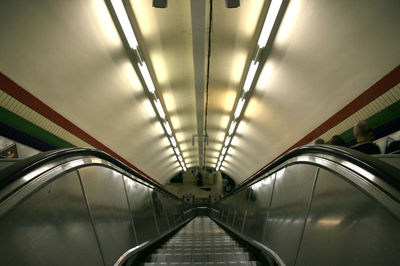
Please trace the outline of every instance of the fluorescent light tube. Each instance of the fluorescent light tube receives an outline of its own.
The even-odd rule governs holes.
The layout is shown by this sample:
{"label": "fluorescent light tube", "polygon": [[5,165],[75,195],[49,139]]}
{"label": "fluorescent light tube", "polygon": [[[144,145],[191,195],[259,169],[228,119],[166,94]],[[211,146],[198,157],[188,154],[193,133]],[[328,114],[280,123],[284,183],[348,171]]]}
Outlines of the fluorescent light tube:
{"label": "fluorescent light tube", "polygon": [[164,122],[163,124],[166,130],[167,134],[171,136],[172,135],[172,131],[170,127],[168,122]]}
{"label": "fluorescent light tube", "polygon": [[149,72],[147,66],[145,62],[141,62],[143,63],[138,63],[139,68],[146,85],[149,92],[153,93],[154,95],[155,89],[155,88]]}
{"label": "fluorescent light tube", "polygon": [[265,47],[266,44],[268,40],[274,24],[280,8],[282,4],[282,0],[272,0],[271,4],[270,4],[268,12],[261,32],[258,42],[258,46],[261,48]]}
{"label": "fluorescent light tube", "polygon": [[161,104],[161,103],[159,99],[155,99],[157,100],[154,100],[154,103],[158,112],[159,116],[163,119],[165,119],[165,113]]}
{"label": "fluorescent light tube", "polygon": [[226,145],[224,146],[228,146],[229,142],[230,142],[231,138],[229,135],[226,139],[224,144]]}
{"label": "fluorescent light tube", "polygon": [[124,6],[121,0],[111,0],[114,9],[118,19],[129,45],[132,49],[137,49],[138,44],[134,33],[128,17]]}
{"label": "fluorescent light tube", "polygon": [[176,148],[177,144],[176,141],[174,137],[170,137],[170,140],[174,148],[175,146]]}
{"label": "fluorescent light tube", "polygon": [[225,155],[225,154],[227,150],[227,149],[225,146],[222,150],[221,154],[224,155]]}
{"label": "fluorescent light tube", "polygon": [[178,155],[178,160],[183,163],[183,160],[181,155]]}
{"label": "fluorescent light tube", "polygon": [[244,92],[246,92],[250,90],[250,87],[252,83],[258,67],[259,63],[258,60],[256,63],[253,59],[249,68],[245,82],[243,88]]}
{"label": "fluorescent light tube", "polygon": [[182,167],[183,171],[186,171],[187,170],[185,166]]}
{"label": "fluorescent light tube", "polygon": [[244,98],[240,98],[234,114],[235,119],[239,117],[240,115],[245,102],[245,99]]}
{"label": "fluorescent light tube", "polygon": [[236,121],[232,121],[229,129],[228,135],[232,135],[236,126],[237,122]]}
{"label": "fluorescent light tube", "polygon": [[179,156],[180,154],[180,152],[178,148],[177,147],[174,149],[176,154]]}

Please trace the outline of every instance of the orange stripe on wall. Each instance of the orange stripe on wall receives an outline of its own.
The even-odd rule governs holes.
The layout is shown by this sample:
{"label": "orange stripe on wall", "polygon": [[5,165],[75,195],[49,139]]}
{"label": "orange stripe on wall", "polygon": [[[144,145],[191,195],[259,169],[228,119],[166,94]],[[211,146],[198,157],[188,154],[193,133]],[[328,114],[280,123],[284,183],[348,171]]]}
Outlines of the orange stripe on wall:
{"label": "orange stripe on wall", "polygon": [[120,156],[112,150],[87,133],[81,129],[47,105],[29,92],[24,89],[9,78],[4,74],[0,71],[0,85],[2,90],[22,103],[34,110],[48,119],[66,130],[77,137],[98,149],[106,152],[141,174],[152,181],[162,186],[161,184]]}

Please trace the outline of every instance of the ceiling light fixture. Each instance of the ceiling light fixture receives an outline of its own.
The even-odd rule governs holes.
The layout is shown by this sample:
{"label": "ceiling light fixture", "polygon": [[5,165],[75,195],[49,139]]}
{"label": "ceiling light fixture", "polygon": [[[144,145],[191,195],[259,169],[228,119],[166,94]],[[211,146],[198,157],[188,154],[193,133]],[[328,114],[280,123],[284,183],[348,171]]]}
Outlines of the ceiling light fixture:
{"label": "ceiling light fixture", "polygon": [[228,146],[230,142],[231,138],[231,136],[227,136],[224,144],[226,146]]}
{"label": "ceiling light fixture", "polygon": [[272,0],[271,5],[270,3],[269,9],[263,26],[258,42],[259,49],[265,47],[271,33],[274,24],[278,14],[283,1],[284,0]]}
{"label": "ceiling light fixture", "polygon": [[221,155],[225,155],[226,151],[227,151],[227,147],[224,147],[222,150]]}
{"label": "ceiling light fixture", "polygon": [[142,63],[138,63],[139,68],[146,85],[148,90],[152,93],[154,94],[155,92],[155,88],[149,72],[145,62],[140,62]]}
{"label": "ceiling light fixture", "polygon": [[174,137],[170,137],[170,140],[174,148],[175,146],[176,148],[177,144],[176,141]]}
{"label": "ceiling light fixture", "polygon": [[[165,117],[165,113],[161,104],[160,100],[159,99],[155,99],[157,100],[154,100],[154,103],[158,112],[159,115],[164,121]],[[168,123],[167,121],[166,123]],[[171,135],[170,133],[169,135]],[[169,128],[169,125],[168,126]]]}
{"label": "ceiling light fixture", "polygon": [[111,2],[116,14],[125,36],[127,40],[129,45],[132,49],[136,50],[138,46],[138,43],[134,33],[128,17],[124,6],[121,0],[111,0]]}
{"label": "ceiling light fixture", "polygon": [[235,119],[239,117],[241,113],[243,107],[246,100],[244,98],[240,98],[237,105],[234,115]]}
{"label": "ceiling light fixture", "polygon": [[236,126],[237,122],[236,121],[232,121],[228,132],[229,135],[232,135]]}
{"label": "ceiling light fixture", "polygon": [[249,71],[248,71],[246,79],[243,87],[243,91],[245,92],[249,91],[255,75],[259,64],[259,62],[257,61],[252,60],[251,65],[250,63]]}
{"label": "ceiling light fixture", "polygon": [[[125,0],[109,0],[111,3],[115,13],[116,17],[114,15],[113,18],[115,23],[120,25],[122,30],[120,34],[125,36],[121,37],[122,41],[126,41],[131,49],[135,50],[136,57],[137,61],[131,58],[132,65],[137,63],[142,79],[142,85],[153,95],[149,96],[150,101],[153,100],[154,106],[159,116],[160,121],[163,125],[172,145],[173,149],[175,152],[180,165],[185,172],[186,170],[186,166],[181,155],[178,145],[168,121],[160,99],[158,99],[155,86],[150,74],[149,70],[146,64],[143,60],[141,56],[139,45],[135,35],[134,31],[123,2]],[[166,2],[166,0],[155,1],[158,2]]]}
{"label": "ceiling light fixture", "polygon": [[168,122],[166,121],[167,122],[163,122],[163,124],[168,135],[172,136],[172,131]]}
{"label": "ceiling light fixture", "polygon": [[[224,156],[229,148],[230,142],[233,137],[235,129],[240,122],[238,119],[242,114],[245,102],[250,98],[249,92],[254,82],[255,75],[259,69],[260,55],[263,49],[266,45],[269,40],[273,28],[277,18],[280,10],[282,6],[283,0],[272,0],[268,9],[262,29],[257,43],[258,47],[254,57],[251,62],[243,85],[243,91],[237,103],[236,108],[234,112],[234,116],[231,123],[223,146],[221,152],[219,159],[216,165],[216,171],[219,171],[223,162]],[[265,57],[261,57],[263,61],[261,62],[265,62]]]}

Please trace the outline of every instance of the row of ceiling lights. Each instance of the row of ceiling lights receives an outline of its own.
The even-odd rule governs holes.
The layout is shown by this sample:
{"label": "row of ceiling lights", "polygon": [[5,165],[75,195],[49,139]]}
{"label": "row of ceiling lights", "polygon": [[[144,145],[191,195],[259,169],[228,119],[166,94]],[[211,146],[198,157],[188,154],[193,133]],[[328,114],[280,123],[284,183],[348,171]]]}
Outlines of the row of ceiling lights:
{"label": "row of ceiling lights", "polygon": [[223,163],[228,150],[230,146],[229,146],[234,135],[235,130],[240,122],[239,119],[244,111],[243,108],[246,102],[250,96],[247,92],[249,91],[254,80],[255,75],[258,69],[259,64],[259,60],[257,58],[260,53],[261,49],[265,47],[268,41],[270,36],[278,14],[282,5],[283,0],[272,0],[268,10],[267,15],[265,20],[258,40],[256,58],[252,60],[242,89],[241,96],[237,103],[235,111],[231,122],[229,128],[228,132],[225,138],[224,144],[221,150],[219,158],[215,170],[219,171]]}
{"label": "row of ceiling lights", "polygon": [[167,120],[165,111],[162,104],[160,100],[157,96],[155,87],[152,79],[146,64],[140,55],[138,43],[123,3],[122,0],[111,0],[112,5],[127,42],[130,48],[134,51],[137,56],[138,60],[138,67],[139,69],[148,91],[150,92],[151,96],[150,100],[152,100],[153,106],[156,110],[159,117],[162,125],[164,129],[176,156],[183,171],[186,171],[186,166],[171,127]]}

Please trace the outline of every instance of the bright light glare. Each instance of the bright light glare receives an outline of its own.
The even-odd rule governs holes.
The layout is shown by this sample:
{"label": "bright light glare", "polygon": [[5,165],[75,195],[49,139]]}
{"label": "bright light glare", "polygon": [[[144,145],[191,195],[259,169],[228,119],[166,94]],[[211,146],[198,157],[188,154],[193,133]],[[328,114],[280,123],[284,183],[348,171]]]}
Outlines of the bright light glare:
{"label": "bright light glare", "polygon": [[178,159],[182,164],[183,162],[183,160],[181,155],[178,155]]}
{"label": "bright light glare", "polygon": [[236,126],[237,122],[236,121],[232,121],[230,126],[228,134],[231,135],[232,135],[233,132]]}
{"label": "bright light glare", "polygon": [[145,62],[143,62],[138,64],[140,71],[145,82],[148,90],[149,90],[149,92],[153,93],[155,92],[155,88],[149,72]]}
{"label": "bright light glare", "polygon": [[253,60],[250,65],[249,70],[247,74],[247,75],[243,88],[244,92],[246,92],[250,90],[250,87],[252,83],[258,67],[259,63],[258,61],[256,62]]}
{"label": "bright light glare", "polygon": [[180,152],[178,148],[174,148],[175,152],[179,157],[180,153]]}
{"label": "bright light glare", "polygon": [[258,46],[261,48],[265,47],[266,44],[268,40],[274,24],[280,8],[282,3],[282,0],[272,0],[261,32],[258,42]]}
{"label": "bright light glare", "polygon": [[138,44],[134,33],[125,9],[123,4],[121,0],[111,0],[114,9],[126,38],[128,42],[130,47],[133,49],[137,49]]}
{"label": "bright light glare", "polygon": [[175,147],[176,147],[177,144],[175,138],[173,137],[171,137],[170,140],[174,148]]}
{"label": "bright light glare", "polygon": [[227,149],[228,148],[224,147],[221,152],[222,156],[223,155],[226,153]]}
{"label": "bright light glare", "polygon": [[241,99],[240,98],[234,114],[235,119],[239,117],[240,115],[245,102],[245,100],[246,99],[242,98]]}
{"label": "bright light glare", "polygon": [[232,137],[228,136],[225,141],[224,144],[226,146],[228,146],[230,142],[231,138]]}
{"label": "bright light glare", "polygon": [[164,122],[163,124],[167,132],[167,134],[171,136],[172,135],[172,131],[170,127],[168,122]]}
{"label": "bright light glare", "polygon": [[159,99],[155,99],[157,100],[154,100],[154,103],[159,114],[162,119],[165,119],[165,113],[161,104],[160,100]]}

